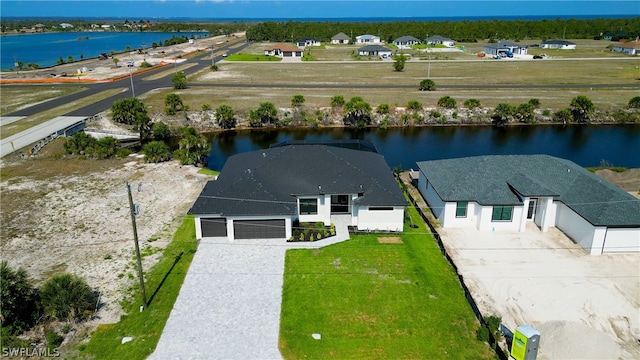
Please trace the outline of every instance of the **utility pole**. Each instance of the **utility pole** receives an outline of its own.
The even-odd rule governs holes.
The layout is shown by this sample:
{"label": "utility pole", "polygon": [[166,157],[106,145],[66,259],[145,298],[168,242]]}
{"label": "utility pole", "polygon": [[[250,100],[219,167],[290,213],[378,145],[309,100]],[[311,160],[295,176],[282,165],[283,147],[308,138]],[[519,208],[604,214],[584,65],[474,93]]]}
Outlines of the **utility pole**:
{"label": "utility pole", "polygon": [[134,207],[134,203],[133,203],[130,185],[126,181],[126,185],[128,196],[133,230],[136,255],[137,259],[138,273],[140,284],[142,300],[143,303],[142,308],[144,311],[147,307],[147,301],[145,288],[142,267],[137,231]]}

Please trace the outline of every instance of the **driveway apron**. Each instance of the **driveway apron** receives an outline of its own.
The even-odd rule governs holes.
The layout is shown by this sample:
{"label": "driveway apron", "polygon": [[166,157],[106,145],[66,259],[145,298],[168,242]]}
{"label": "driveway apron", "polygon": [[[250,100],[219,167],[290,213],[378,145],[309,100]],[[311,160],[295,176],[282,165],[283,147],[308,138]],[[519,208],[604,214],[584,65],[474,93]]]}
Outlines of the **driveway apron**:
{"label": "driveway apron", "polygon": [[285,253],[288,248],[316,248],[348,240],[347,217],[332,217],[332,221],[336,226],[336,236],[312,243],[288,243],[283,240],[246,240],[230,242],[225,238],[206,238],[201,240],[157,347],[149,359],[282,359],[278,345]]}

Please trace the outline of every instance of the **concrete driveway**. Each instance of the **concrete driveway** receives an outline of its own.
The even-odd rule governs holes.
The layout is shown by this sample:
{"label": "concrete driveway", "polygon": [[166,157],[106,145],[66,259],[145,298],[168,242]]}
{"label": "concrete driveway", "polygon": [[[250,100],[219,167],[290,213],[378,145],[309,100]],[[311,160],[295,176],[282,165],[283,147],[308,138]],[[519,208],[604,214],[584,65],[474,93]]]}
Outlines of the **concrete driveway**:
{"label": "concrete driveway", "polygon": [[332,221],[336,226],[336,236],[312,243],[288,243],[283,240],[244,240],[231,243],[225,238],[206,238],[201,241],[158,344],[150,359],[281,359],[278,344],[285,254],[286,250],[294,248],[317,248],[348,240],[347,217],[332,217]]}

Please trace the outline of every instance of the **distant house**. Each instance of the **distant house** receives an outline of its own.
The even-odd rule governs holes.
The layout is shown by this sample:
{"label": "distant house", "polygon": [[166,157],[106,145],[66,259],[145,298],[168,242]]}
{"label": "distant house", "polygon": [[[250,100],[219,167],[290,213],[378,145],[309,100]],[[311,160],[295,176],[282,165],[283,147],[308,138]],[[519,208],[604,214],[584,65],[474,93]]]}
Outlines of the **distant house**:
{"label": "distant house", "polygon": [[412,36],[403,36],[399,38],[398,38],[393,41],[393,45],[397,46],[400,49],[407,49],[414,45],[420,44],[421,42],[420,40]]}
{"label": "distant house", "polygon": [[75,27],[71,24],[67,23],[62,23],[58,25],[60,26],[59,27],[63,29],[66,29],[73,28]]}
{"label": "distant house", "polygon": [[640,200],[570,161],[546,155],[496,155],[418,162],[419,172],[418,188],[443,228],[464,228],[482,231],[506,231],[525,232],[532,223],[543,232],[555,226],[592,255],[617,252],[640,252]]}
{"label": "distant house", "polygon": [[35,32],[43,32],[46,28],[47,27],[43,24],[39,23],[35,25],[34,26]]}
{"label": "distant house", "polygon": [[264,50],[264,54],[270,56],[275,56],[283,58],[284,57],[303,57],[303,50],[295,46],[284,44],[276,44]]}
{"label": "distant house", "polygon": [[540,48],[547,49],[576,49],[576,44],[572,42],[564,40],[548,40],[546,41],[545,41],[540,44]]}
{"label": "distant house", "polygon": [[631,41],[622,43],[619,43],[614,46],[613,47],[611,51],[624,53],[630,55],[640,55],[640,41],[636,40],[635,41]]}
{"label": "distant house", "polygon": [[297,46],[303,48],[310,46],[321,46],[321,41],[318,40],[312,37],[306,37],[301,39],[296,42]]}
{"label": "distant house", "polygon": [[379,56],[385,58],[390,57],[392,54],[392,50],[384,46],[378,45],[367,45],[358,49],[358,55],[363,56]]}
{"label": "distant house", "polygon": [[404,211],[407,203],[383,156],[375,152],[320,144],[285,144],[267,149],[238,154],[230,157],[225,164],[217,180],[208,182],[188,213],[195,215],[196,238],[223,237],[231,241],[242,239],[290,239],[294,222],[319,222],[330,225],[335,217],[348,218],[349,225],[361,231],[403,231]]}
{"label": "distant house", "polygon": [[331,38],[331,44],[349,44],[351,40],[350,37],[345,34],[341,32]]}
{"label": "distant house", "polygon": [[105,24],[101,25],[101,28],[104,29],[110,29],[111,27],[111,25],[109,24]]}
{"label": "distant house", "polygon": [[491,55],[505,55],[509,51],[515,55],[527,55],[527,47],[510,41],[499,41],[499,42],[486,45],[484,48],[484,53]]}
{"label": "distant house", "polygon": [[380,37],[368,34],[364,34],[356,37],[356,44],[377,44],[381,42]]}
{"label": "distant house", "polygon": [[455,41],[451,39],[447,38],[437,35],[425,39],[425,44],[430,45],[443,45],[449,47],[454,47],[455,45]]}
{"label": "distant house", "polygon": [[622,31],[618,31],[614,33],[605,34],[603,38],[605,40],[613,41],[617,41],[623,39],[627,39],[629,36],[626,32]]}

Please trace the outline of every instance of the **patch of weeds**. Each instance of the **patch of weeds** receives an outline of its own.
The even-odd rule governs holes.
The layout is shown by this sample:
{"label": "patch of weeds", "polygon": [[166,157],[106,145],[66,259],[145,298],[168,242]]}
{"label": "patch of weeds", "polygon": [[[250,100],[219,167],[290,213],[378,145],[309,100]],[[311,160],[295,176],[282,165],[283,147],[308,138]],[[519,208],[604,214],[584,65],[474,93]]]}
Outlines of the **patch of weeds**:
{"label": "patch of weeds", "polygon": [[112,258],[111,254],[108,254],[104,256],[104,260],[108,260],[112,259]]}

